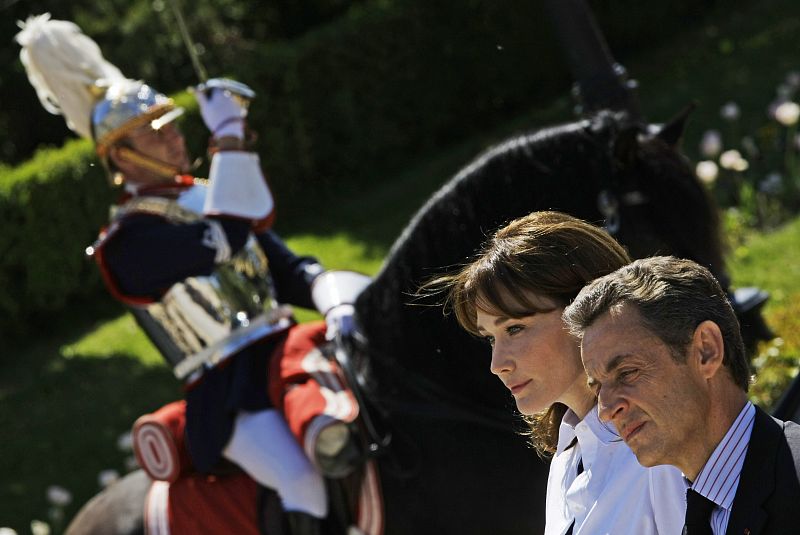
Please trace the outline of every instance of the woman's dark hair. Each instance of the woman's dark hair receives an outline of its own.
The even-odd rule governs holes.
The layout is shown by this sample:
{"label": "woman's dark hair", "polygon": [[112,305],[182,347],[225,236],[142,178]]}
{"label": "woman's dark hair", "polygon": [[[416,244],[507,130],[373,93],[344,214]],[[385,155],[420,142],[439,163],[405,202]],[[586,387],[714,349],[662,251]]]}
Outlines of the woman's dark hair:
{"label": "woman's dark hair", "polygon": [[[430,281],[423,288],[446,293],[445,310],[453,310],[461,327],[478,336],[476,321],[478,309],[495,314],[518,318],[541,312],[528,298],[531,294],[546,298],[560,306],[568,305],[584,285],[598,277],[608,274],[631,261],[624,248],[602,229],[572,216],[558,212],[541,211],[516,219],[496,232],[485,244],[476,258],[456,272]],[[530,427],[529,435],[532,444],[542,456],[555,452],[561,420],[566,410],[566,405],[555,403],[545,411],[534,415],[522,415]]]}

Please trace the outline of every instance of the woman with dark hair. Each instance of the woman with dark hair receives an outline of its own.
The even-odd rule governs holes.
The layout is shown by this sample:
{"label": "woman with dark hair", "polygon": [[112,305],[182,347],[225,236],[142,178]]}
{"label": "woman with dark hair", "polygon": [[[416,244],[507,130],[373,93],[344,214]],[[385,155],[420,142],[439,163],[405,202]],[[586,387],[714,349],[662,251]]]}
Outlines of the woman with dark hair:
{"label": "woman with dark hair", "polygon": [[536,212],[513,221],[495,233],[474,260],[456,273],[436,279],[426,286],[447,292],[446,303],[466,330],[487,340],[492,349],[490,369],[508,387],[529,427],[530,441],[540,455],[552,457],[548,481],[546,511],[546,535],[614,533],[636,535],[681,533],[685,507],[683,496],[685,489],[681,473],[672,467],[643,468],[613,430],[599,421],[595,398],[586,381],[578,341],[569,334],[562,321],[562,312],[585,284],[630,262],[627,252],[606,231],[568,215],[556,212]]}

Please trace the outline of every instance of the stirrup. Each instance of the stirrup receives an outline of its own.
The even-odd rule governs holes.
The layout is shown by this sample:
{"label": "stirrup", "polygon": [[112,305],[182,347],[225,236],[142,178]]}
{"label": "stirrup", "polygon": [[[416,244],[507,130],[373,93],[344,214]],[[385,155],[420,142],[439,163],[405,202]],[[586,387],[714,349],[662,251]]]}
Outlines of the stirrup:
{"label": "stirrup", "polygon": [[153,480],[174,483],[181,474],[181,463],[175,438],[169,427],[152,415],[148,414],[140,417],[134,424],[132,433],[134,454],[140,466]]}

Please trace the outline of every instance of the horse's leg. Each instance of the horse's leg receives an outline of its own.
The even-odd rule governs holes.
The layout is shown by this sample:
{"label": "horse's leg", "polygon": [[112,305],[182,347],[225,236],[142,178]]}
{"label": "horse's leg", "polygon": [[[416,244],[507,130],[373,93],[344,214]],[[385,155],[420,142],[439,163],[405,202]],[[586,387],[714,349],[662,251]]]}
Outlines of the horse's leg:
{"label": "horse's leg", "polygon": [[141,470],[137,470],[111,485],[86,503],[76,515],[66,530],[65,535],[144,535],[144,508],[145,498],[151,482],[147,475]]}

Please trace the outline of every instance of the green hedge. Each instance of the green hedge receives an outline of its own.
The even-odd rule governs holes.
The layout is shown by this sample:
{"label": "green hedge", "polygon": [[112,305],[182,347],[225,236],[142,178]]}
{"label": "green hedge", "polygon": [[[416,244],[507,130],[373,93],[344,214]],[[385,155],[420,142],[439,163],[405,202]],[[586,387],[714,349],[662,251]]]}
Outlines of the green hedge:
{"label": "green hedge", "polygon": [[[569,80],[540,3],[527,0],[445,2],[441,0],[372,1],[350,9],[345,17],[291,42],[269,43],[241,57],[241,62],[224,66],[230,75],[249,83],[260,93],[251,110],[250,123],[260,134],[257,146],[283,210],[297,208],[304,198],[332,196],[393,175],[407,160],[426,155],[506,120],[523,110],[563,94]],[[88,142],[72,141],[60,149],[43,149],[29,162],[15,169],[0,169],[0,296],[0,331],[18,332],[40,315],[59,311],[71,298],[99,291],[97,271],[82,255],[106,219],[107,206],[114,196]],[[592,2],[593,6],[614,49],[641,53],[711,9],[713,2],[675,1],[655,12],[636,2]],[[202,154],[207,135],[196,113],[192,97],[183,93],[177,99],[190,110],[183,122],[192,154]]]}
{"label": "green hedge", "polygon": [[97,290],[98,283],[96,269],[84,258],[83,251],[94,239],[107,214],[110,191],[104,173],[96,161],[90,142],[73,140],[60,149],[43,149],[29,162],[0,176],[0,224],[4,230],[0,235],[0,317],[4,334],[24,332],[32,315],[61,309],[70,297]]}
{"label": "green hedge", "polygon": [[557,50],[550,44],[547,32],[536,30],[542,17],[536,2],[459,2],[423,1],[388,2],[351,10],[346,18],[294,42],[266,48],[249,74],[253,84],[266,95],[253,109],[253,123],[261,125],[263,148],[275,188],[282,194],[290,195],[311,189],[329,192],[342,185],[363,185],[391,173],[412,155],[428,153],[505,119],[511,114],[565,87],[568,79]]}

